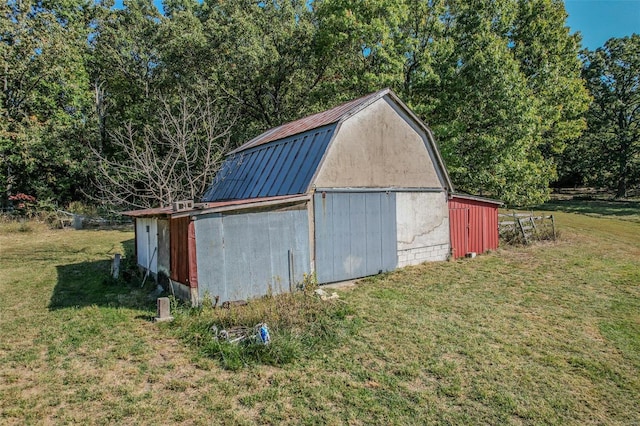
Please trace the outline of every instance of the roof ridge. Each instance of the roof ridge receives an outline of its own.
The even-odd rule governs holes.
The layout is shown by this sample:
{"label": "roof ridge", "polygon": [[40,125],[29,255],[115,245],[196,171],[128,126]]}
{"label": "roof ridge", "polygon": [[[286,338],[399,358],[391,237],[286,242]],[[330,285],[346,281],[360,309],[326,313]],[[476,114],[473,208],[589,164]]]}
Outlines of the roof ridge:
{"label": "roof ridge", "polygon": [[267,130],[239,147],[231,151],[228,155],[235,154],[266,143],[281,139],[331,124],[335,123],[345,118],[354,114],[364,107],[391,92],[390,88],[383,89],[346,102],[323,111],[318,112]]}

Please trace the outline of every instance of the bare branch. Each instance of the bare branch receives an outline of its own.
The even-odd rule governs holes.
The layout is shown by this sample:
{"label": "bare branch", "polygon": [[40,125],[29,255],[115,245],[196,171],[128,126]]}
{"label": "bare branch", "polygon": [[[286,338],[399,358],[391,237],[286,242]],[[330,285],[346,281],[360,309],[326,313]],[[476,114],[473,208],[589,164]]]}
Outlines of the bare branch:
{"label": "bare branch", "polygon": [[97,149],[92,149],[98,163],[99,179],[97,184],[104,199],[111,204],[131,208],[142,208],[166,205],[180,199],[199,199],[212,181],[230,145],[230,137],[237,115],[224,104],[220,98],[212,97],[206,86],[199,90],[190,92],[179,90],[177,99],[162,95],[157,96],[160,109],[157,124],[145,126],[142,130],[136,132],[131,123],[126,123],[119,129],[109,132],[112,145],[117,152],[113,158],[109,158]]}

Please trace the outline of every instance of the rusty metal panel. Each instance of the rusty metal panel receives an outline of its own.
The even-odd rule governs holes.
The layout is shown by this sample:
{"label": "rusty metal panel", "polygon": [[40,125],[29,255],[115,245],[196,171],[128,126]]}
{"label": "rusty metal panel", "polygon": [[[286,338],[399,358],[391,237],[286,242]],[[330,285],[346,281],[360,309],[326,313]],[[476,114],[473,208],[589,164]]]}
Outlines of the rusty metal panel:
{"label": "rusty metal panel", "polygon": [[348,102],[328,110],[302,118],[298,120],[284,124],[278,127],[269,130],[249,141],[231,153],[234,154],[243,151],[277,140],[318,128],[338,121],[364,105],[379,98],[388,93],[389,89],[385,89]]}
{"label": "rusty metal panel", "polygon": [[395,193],[381,192],[323,192],[314,194],[316,271],[318,282],[323,283],[342,281],[376,274],[382,271],[387,271],[395,269],[397,262],[396,214]]}
{"label": "rusty metal panel", "polygon": [[190,285],[189,266],[189,227],[190,217],[183,217],[181,218],[171,219],[169,223],[170,241],[170,276],[172,280],[186,285]]}

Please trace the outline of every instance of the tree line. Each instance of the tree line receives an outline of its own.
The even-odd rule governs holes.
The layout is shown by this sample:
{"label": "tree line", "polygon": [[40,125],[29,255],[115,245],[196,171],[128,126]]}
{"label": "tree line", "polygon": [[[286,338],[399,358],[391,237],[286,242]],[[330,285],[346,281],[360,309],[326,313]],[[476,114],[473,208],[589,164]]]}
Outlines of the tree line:
{"label": "tree line", "polygon": [[2,201],[19,192],[62,205],[77,200],[104,200],[115,207],[151,207],[183,198],[197,198],[212,179],[225,152],[265,130],[386,87],[392,88],[433,130],[457,190],[499,198],[511,205],[530,205],[547,199],[552,182],[593,183],[614,188],[622,195],[640,181],[638,126],[638,36],[611,40],[597,52],[579,52],[579,35],[571,35],[565,24],[567,15],[561,0],[429,0],[373,0],[362,2],[339,0],[234,0],[165,0],[162,14],[150,0],[125,0],[123,8],[115,8],[112,0],[9,0],[0,5],[0,184]]}

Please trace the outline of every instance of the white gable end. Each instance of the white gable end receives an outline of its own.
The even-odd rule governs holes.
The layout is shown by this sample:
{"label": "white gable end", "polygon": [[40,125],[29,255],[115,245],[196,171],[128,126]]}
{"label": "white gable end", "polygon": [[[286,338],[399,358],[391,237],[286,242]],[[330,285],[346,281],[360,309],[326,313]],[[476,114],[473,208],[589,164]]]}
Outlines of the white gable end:
{"label": "white gable end", "polygon": [[391,100],[383,97],[342,122],[327,151],[313,183],[319,188],[341,188],[349,187],[386,188],[390,187],[405,188],[442,188],[444,184],[434,165],[434,155],[430,148],[430,144],[424,131]]}

